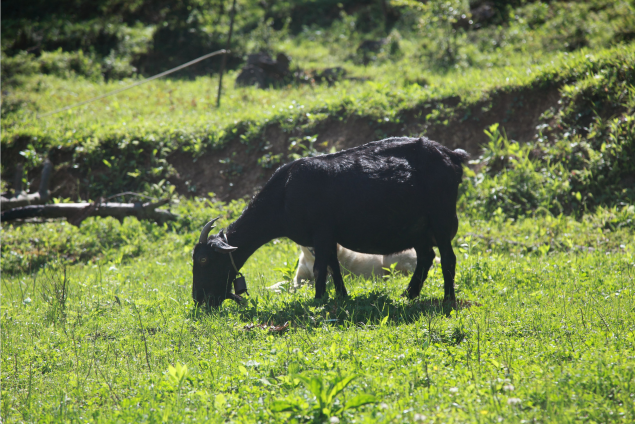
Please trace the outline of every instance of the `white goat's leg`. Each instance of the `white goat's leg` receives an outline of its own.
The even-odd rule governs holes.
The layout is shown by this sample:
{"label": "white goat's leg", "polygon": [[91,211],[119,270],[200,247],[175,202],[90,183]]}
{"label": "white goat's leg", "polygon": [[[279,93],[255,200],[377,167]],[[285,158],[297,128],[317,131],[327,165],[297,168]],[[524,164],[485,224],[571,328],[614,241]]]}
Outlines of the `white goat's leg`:
{"label": "white goat's leg", "polygon": [[315,259],[313,255],[308,248],[300,245],[301,251],[299,259],[298,266],[293,282],[294,287],[297,288],[303,284],[302,281],[311,281],[315,279],[314,275],[313,270]]}

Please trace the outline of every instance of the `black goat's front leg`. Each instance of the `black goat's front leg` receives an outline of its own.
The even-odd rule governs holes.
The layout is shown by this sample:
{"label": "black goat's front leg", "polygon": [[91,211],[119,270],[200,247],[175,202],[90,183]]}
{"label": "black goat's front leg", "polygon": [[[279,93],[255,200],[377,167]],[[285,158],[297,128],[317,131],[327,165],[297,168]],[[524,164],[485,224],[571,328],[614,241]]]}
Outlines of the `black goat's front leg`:
{"label": "black goat's front leg", "polygon": [[328,259],[327,255],[323,252],[319,252],[318,249],[315,249],[315,260],[314,264],[313,271],[315,278],[315,298],[319,299],[323,298],[326,294],[326,284],[328,273],[327,266],[328,268]]}
{"label": "black goat's front leg", "polygon": [[328,266],[330,267],[336,292],[343,297],[347,297],[348,295],[347,291],[344,284],[336,251],[335,253],[331,253],[329,256]]}
{"label": "black goat's front leg", "polygon": [[408,299],[413,299],[419,296],[424,282],[427,278],[429,270],[435,257],[435,253],[431,247],[427,247],[425,248],[415,248],[417,255],[417,265],[410,282],[404,294]]}
{"label": "black goat's front leg", "polygon": [[[314,240],[315,257],[314,270],[315,279],[316,299],[320,299],[326,295],[326,283],[328,275],[328,267],[332,268],[336,288],[339,294],[343,286],[343,282],[337,257],[337,244],[327,232],[321,232],[318,237]],[[346,294],[344,288],[344,295]]]}
{"label": "black goat's front leg", "polygon": [[456,258],[450,241],[449,240],[439,244],[439,249],[441,258],[441,262],[444,280],[444,298],[443,302],[446,304],[453,304],[456,300],[454,285],[456,262]]}

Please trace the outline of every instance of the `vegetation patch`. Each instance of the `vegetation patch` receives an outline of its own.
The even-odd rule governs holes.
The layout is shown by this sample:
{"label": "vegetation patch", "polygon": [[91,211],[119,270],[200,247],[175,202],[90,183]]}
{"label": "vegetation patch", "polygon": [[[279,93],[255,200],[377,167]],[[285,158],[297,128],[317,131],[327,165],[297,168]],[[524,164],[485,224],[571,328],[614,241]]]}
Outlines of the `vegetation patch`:
{"label": "vegetation patch", "polygon": [[[274,241],[260,249],[244,268],[251,294],[246,308],[227,302],[219,311],[204,312],[192,308],[189,254],[197,233],[175,237],[168,230],[158,243],[149,243],[139,258],[121,260],[116,256],[63,268],[61,264],[14,275],[3,272],[2,315],[3,418],[10,422],[39,419],[63,421],[88,417],[97,422],[160,420],[192,422],[215,420],[274,421],[338,420],[462,421],[479,422],[485,418],[517,422],[530,419],[592,419],[596,421],[631,422],[634,415],[629,389],[633,373],[633,277],[635,270],[632,225],[627,244],[614,250],[521,253],[481,252],[474,240],[465,242],[457,261],[457,289],[459,298],[470,306],[446,314],[436,306],[443,293],[440,267],[432,269],[419,301],[410,302],[399,297],[408,279],[398,275],[367,280],[345,277],[352,298],[315,301],[312,287],[277,295],[264,288],[281,277],[274,268],[297,259],[298,249],[286,241]],[[288,321],[288,330],[279,334],[260,329],[244,330],[249,325],[283,326]],[[315,387],[325,388],[325,397],[318,396]]]}

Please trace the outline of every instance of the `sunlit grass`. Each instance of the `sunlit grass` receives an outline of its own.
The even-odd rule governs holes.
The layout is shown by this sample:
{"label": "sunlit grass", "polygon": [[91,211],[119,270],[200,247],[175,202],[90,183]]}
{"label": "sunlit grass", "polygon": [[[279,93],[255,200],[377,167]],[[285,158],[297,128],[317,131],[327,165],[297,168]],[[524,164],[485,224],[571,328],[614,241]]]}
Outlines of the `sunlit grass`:
{"label": "sunlit grass", "polygon": [[[635,417],[632,399],[635,294],[633,288],[635,246],[631,242],[616,251],[511,254],[483,252],[467,244],[458,252],[457,289],[459,298],[473,304],[448,316],[432,306],[442,295],[442,274],[436,265],[422,290],[423,303],[409,302],[399,296],[407,283],[407,277],[368,280],[345,277],[351,300],[332,298],[326,302],[314,301],[312,287],[277,295],[264,288],[282,278],[276,268],[296,259],[299,249],[284,239],[259,249],[244,268],[251,294],[245,308],[226,301],[221,310],[206,314],[192,310],[190,246],[179,238],[163,238],[134,260],[107,259],[66,267],[66,298],[54,297],[65,276],[60,264],[30,274],[2,275],[2,414],[5,421],[181,421],[304,421],[303,416],[312,414],[313,397],[294,375],[315,376],[327,383],[339,375],[359,375],[334,402],[336,406],[359,394],[375,395],[378,402],[340,415],[342,422],[405,422],[562,421],[631,422]],[[289,330],[281,335],[257,328],[245,331],[246,323],[282,324],[289,320]],[[297,413],[272,412],[274,401],[289,400],[299,404]],[[181,382],[167,370],[180,363],[188,367]]]}
{"label": "sunlit grass", "polygon": [[[195,143],[211,146],[217,145],[240,125],[258,127],[272,121],[290,126],[310,124],[332,115],[342,117],[355,114],[373,119],[396,119],[401,111],[434,100],[459,95],[465,105],[485,99],[491,90],[506,90],[550,80],[572,78],[593,67],[593,62],[629,61],[633,59],[633,46],[619,46],[611,49],[593,53],[584,50],[573,54],[557,54],[543,58],[537,63],[485,69],[473,68],[441,74],[426,72],[418,73],[416,64],[401,62],[351,70],[352,75],[367,81],[343,81],[333,87],[304,85],[275,89],[239,88],[233,87],[234,72],[224,79],[225,95],[220,110],[215,107],[217,79],[213,77],[202,77],[192,81],[159,80],[63,113],[39,119],[35,117],[36,112],[42,114],[113,90],[133,81],[125,81],[97,84],[80,79],[64,80],[40,75],[11,95],[27,103],[22,111],[4,116],[2,142],[5,146],[20,138],[25,138],[38,146],[71,146],[99,144],[104,140],[129,141],[137,139],[162,141],[174,146]],[[412,81],[425,81],[422,86]]]}

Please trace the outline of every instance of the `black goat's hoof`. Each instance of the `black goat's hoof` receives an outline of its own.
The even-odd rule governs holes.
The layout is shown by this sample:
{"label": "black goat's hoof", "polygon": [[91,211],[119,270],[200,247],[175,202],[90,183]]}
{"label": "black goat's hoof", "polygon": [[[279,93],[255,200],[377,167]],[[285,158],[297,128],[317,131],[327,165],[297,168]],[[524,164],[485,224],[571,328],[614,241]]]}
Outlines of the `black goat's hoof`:
{"label": "black goat's hoof", "polygon": [[401,297],[404,297],[410,300],[412,300],[416,299],[419,295],[420,294],[414,295],[412,295],[407,289],[402,293]]}

